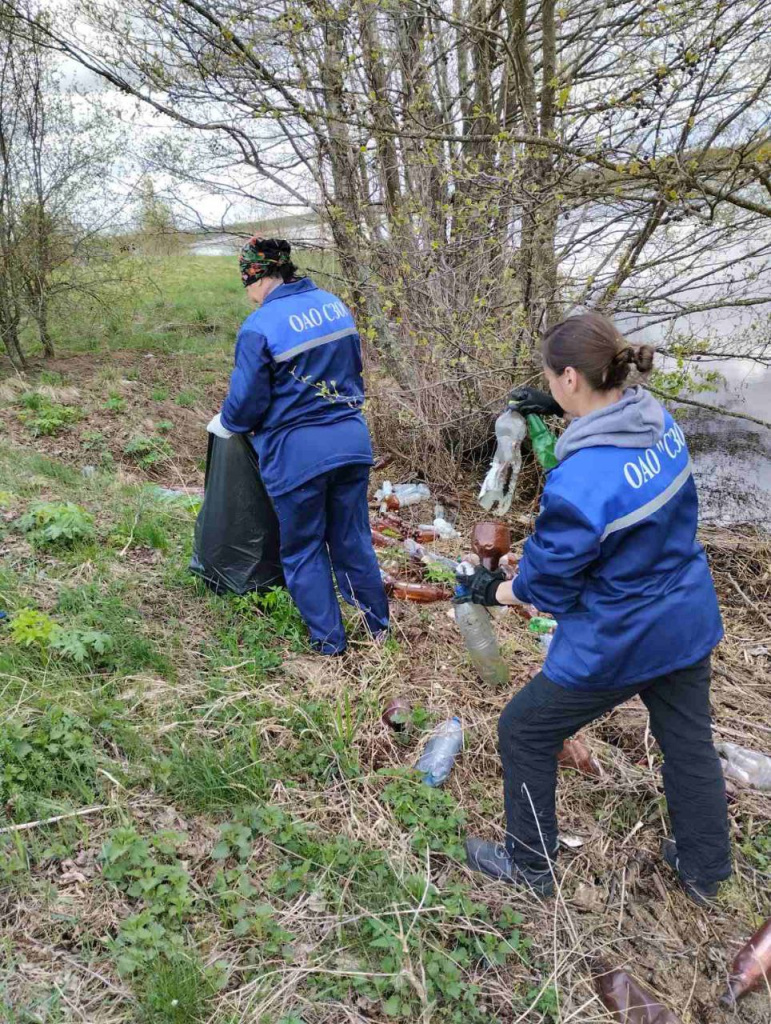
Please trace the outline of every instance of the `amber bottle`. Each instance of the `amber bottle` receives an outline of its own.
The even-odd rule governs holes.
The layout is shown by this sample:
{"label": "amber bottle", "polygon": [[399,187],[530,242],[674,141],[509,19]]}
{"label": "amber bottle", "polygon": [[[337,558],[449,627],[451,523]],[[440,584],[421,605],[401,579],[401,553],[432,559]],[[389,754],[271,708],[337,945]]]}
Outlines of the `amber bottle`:
{"label": "amber bottle", "polygon": [[558,763],[563,767],[572,768],[584,774],[596,777],[600,777],[602,773],[600,763],[582,739],[578,735],[567,739],[558,755]]}
{"label": "amber bottle", "polygon": [[599,996],[606,1008],[612,1012],[619,1024],[681,1024],[680,1019],[670,1010],[660,1002],[623,969],[613,969],[595,977],[595,983]]}
{"label": "amber bottle", "polygon": [[738,999],[762,985],[771,984],[771,917],[761,927],[742,948],[734,959],[729,980],[728,990],[721,1000],[722,1005],[732,1006]]}
{"label": "amber bottle", "polygon": [[472,534],[472,548],[479,557],[482,565],[489,570],[495,570],[502,556],[510,551],[511,541],[509,528],[504,523],[490,522],[482,522],[475,525]]}

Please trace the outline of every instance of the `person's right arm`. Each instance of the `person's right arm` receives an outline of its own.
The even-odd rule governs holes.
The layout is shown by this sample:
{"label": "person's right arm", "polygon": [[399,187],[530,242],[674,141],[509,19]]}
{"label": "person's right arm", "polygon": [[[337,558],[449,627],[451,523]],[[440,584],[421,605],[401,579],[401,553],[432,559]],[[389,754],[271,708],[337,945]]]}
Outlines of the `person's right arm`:
{"label": "person's right arm", "polygon": [[235,365],[231,377],[229,389],[220,414],[222,425],[232,433],[248,433],[257,429],[268,410],[271,400],[271,357],[265,337],[252,329],[242,328],[238,335],[235,357]]}

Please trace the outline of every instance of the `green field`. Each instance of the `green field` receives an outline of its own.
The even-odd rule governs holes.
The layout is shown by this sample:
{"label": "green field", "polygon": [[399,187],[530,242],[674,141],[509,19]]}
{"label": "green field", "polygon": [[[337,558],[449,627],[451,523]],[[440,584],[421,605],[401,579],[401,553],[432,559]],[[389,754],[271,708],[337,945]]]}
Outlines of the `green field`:
{"label": "green field", "polygon": [[[599,782],[568,773],[559,787],[563,828],[584,838],[584,847],[565,854],[562,897],[553,905],[474,879],[462,864],[461,840],[468,830],[500,835],[501,796],[494,726],[506,694],[489,693],[474,679],[445,606],[395,606],[395,636],[381,649],[350,620],[351,650],[342,660],[312,657],[297,613],[283,590],[258,598],[213,597],[188,572],[196,503],[159,497],[153,483],[191,490],[201,487],[207,423],[226,389],[235,330],[248,309],[231,259],[207,257],[139,264],[99,302],[69,310],[55,325],[60,357],[22,377],[0,377],[0,609],[9,613],[0,630],[0,1021],[15,1024],[151,1022],[155,1024],[318,1024],[399,1021],[466,1024],[603,1020],[587,979],[598,958],[645,967],[641,978],[671,997],[673,1008],[707,1005],[725,975],[728,942],[770,911],[771,826],[762,796],[735,804],[739,872],[724,894],[718,935],[655,866],[663,813],[654,751],[621,741],[606,724],[588,732],[606,772]],[[460,712],[467,731],[466,750],[444,790],[426,788],[411,771],[422,739],[436,721]],[[514,688],[537,670],[538,646],[513,616],[500,626]],[[385,703],[401,693],[413,701],[411,726],[403,741],[380,722]],[[739,599],[730,611],[736,631],[756,628]],[[736,698],[728,684],[715,695],[720,715]],[[724,665],[746,672],[728,651]]]}

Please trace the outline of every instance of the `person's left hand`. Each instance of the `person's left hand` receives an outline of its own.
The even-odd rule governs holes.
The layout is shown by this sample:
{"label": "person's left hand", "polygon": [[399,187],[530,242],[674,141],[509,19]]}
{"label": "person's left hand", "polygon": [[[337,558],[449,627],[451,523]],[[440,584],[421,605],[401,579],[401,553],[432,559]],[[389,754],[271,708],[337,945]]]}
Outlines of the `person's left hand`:
{"label": "person's left hand", "polygon": [[207,425],[207,431],[222,439],[227,439],[233,436],[232,432],[226,429],[221,422],[221,414],[217,414]]}
{"label": "person's left hand", "polygon": [[459,574],[457,578],[460,585],[467,590],[471,603],[487,606],[495,606],[499,604],[496,595],[499,584],[506,581],[506,574],[501,570],[491,571],[478,564],[471,576]]}

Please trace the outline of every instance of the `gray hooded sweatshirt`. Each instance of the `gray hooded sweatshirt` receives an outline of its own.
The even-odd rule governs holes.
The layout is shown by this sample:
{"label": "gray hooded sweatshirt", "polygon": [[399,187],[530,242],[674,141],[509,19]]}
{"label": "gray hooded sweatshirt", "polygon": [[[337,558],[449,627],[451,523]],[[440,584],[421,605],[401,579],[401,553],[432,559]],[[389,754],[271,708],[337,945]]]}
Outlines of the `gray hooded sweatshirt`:
{"label": "gray hooded sweatshirt", "polygon": [[555,447],[555,454],[559,462],[578,450],[589,447],[608,446],[624,448],[647,448],[655,446],[662,436],[664,427],[664,412],[662,407],[651,394],[640,386],[627,388],[619,401],[573,420],[558,440]]}

